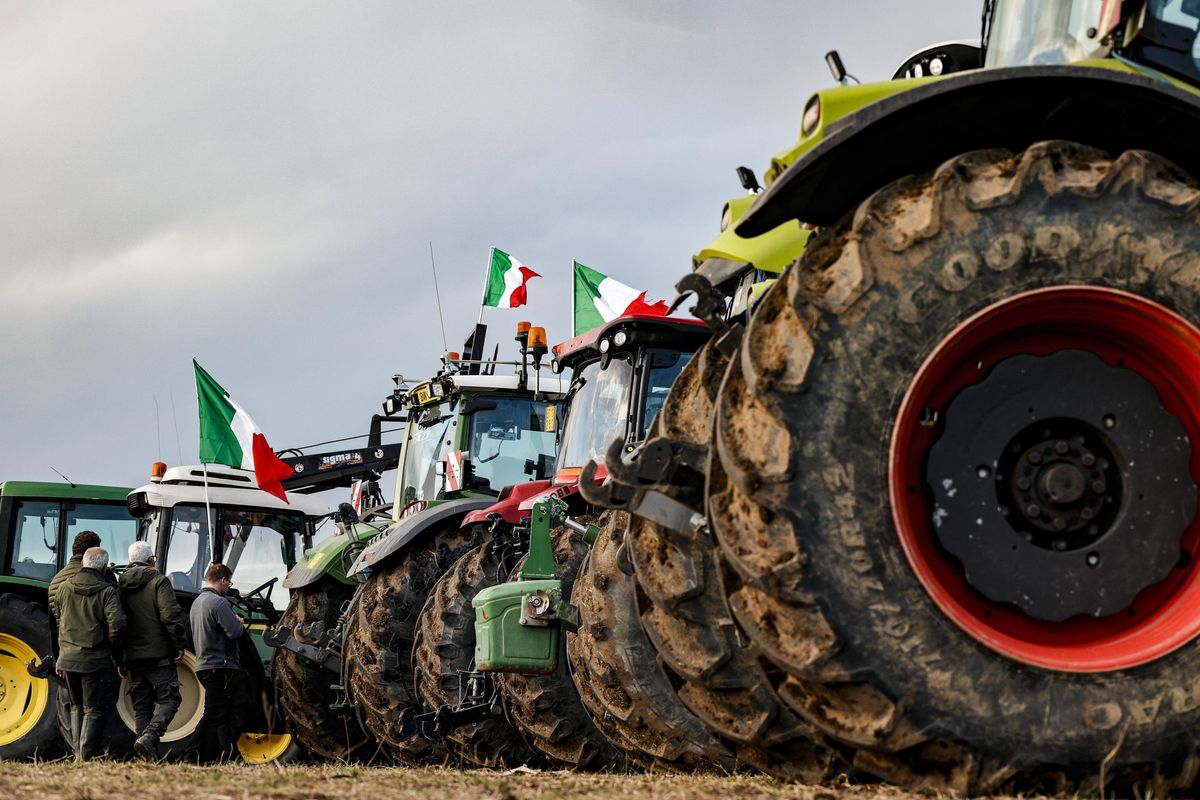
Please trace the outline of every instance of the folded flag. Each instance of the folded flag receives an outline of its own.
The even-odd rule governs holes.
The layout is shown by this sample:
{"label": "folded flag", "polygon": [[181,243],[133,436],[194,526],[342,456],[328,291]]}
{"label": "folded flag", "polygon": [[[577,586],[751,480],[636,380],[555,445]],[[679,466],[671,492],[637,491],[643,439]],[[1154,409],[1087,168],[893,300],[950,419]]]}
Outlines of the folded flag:
{"label": "folded flag", "polygon": [[483,302],[484,306],[504,308],[515,308],[526,304],[527,300],[526,284],[532,278],[541,276],[510,255],[493,247]]}
{"label": "folded flag", "polygon": [[288,503],[281,481],[293,475],[293,469],[277,457],[267,442],[261,430],[244,410],[228,396],[230,395],[193,359],[197,387],[200,433],[200,459],[203,464],[216,463],[253,471],[260,489]]}
{"label": "folded flag", "polygon": [[667,316],[668,306],[663,300],[650,304],[646,303],[646,292],[632,288],[576,261],[574,265],[574,336],[578,335],[621,316],[633,314]]}

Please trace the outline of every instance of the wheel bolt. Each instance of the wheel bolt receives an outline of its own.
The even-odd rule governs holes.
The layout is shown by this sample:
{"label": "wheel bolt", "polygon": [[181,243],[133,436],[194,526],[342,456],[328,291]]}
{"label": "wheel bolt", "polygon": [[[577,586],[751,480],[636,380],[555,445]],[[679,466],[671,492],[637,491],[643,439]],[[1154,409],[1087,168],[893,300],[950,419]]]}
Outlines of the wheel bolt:
{"label": "wheel bolt", "polygon": [[1033,464],[1037,464],[1041,463],[1043,459],[1041,454],[1038,450],[1033,450],[1028,453],[1027,458],[1029,462]]}
{"label": "wheel bolt", "polygon": [[1094,465],[1095,461],[1095,457],[1090,453],[1084,453],[1080,460],[1083,466],[1090,467]]}
{"label": "wheel bolt", "polygon": [[1088,508],[1084,508],[1079,511],[1081,519],[1086,521],[1092,519],[1094,513],[1092,509]]}
{"label": "wheel bolt", "polygon": [[1092,483],[1091,487],[1094,493],[1098,494],[1102,494],[1105,490],[1106,486],[1105,482],[1101,480],[1097,480]]}
{"label": "wheel bolt", "polygon": [[1065,551],[1067,547],[1067,544],[1065,540],[1057,539],[1059,540],[1054,540],[1052,546],[1057,551]]}
{"label": "wheel bolt", "polygon": [[1094,553],[1089,553],[1086,557],[1086,562],[1088,566],[1093,567],[1097,566],[1100,562],[1100,558],[1099,554],[1092,552]]}
{"label": "wheel bolt", "polygon": [[1061,530],[1065,529],[1067,523],[1065,519],[1061,517],[1054,517],[1052,524],[1055,530]]}
{"label": "wheel bolt", "polygon": [[1031,481],[1026,477],[1020,477],[1017,481],[1017,485],[1019,490],[1025,491],[1029,490],[1031,486]]}
{"label": "wheel bolt", "polygon": [[1062,440],[1055,443],[1054,448],[1057,453],[1061,455],[1067,454],[1069,450],[1069,446],[1067,442]]}
{"label": "wheel bolt", "polygon": [[1037,517],[1040,515],[1041,511],[1040,507],[1035,504],[1031,504],[1026,507],[1026,514],[1031,517]]}

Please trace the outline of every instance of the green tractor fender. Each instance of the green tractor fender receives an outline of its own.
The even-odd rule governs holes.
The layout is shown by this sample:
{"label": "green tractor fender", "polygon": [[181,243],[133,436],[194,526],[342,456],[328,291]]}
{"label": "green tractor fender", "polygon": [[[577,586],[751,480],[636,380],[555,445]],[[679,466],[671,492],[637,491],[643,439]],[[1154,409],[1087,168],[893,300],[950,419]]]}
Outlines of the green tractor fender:
{"label": "green tractor fender", "polygon": [[326,538],[305,554],[306,560],[298,563],[288,574],[282,584],[284,588],[291,590],[306,588],[327,577],[347,585],[352,585],[356,582],[347,574],[354,557],[364,544],[377,538],[384,530],[380,524],[359,523],[354,526],[354,539],[344,533]]}
{"label": "green tractor fender", "polygon": [[399,521],[360,552],[347,573],[349,577],[354,578],[403,551],[412,543],[422,540],[425,536],[472,511],[489,507],[496,503],[495,497],[463,498],[449,500]]}
{"label": "green tractor fender", "polygon": [[1002,148],[1018,152],[1039,140],[1069,140],[1115,153],[1133,149],[1152,150],[1194,175],[1200,175],[1200,151],[1193,146],[1200,136],[1200,96],[1158,76],[1148,76],[1111,58],[1068,66],[1042,66],[976,70],[920,82],[897,81],[913,87],[879,99],[829,125],[823,121],[824,137],[799,157],[762,193],[736,226],[738,236],[756,237],[792,220],[823,226],[833,226],[876,190],[904,176],[929,172],[952,157],[968,151]]}

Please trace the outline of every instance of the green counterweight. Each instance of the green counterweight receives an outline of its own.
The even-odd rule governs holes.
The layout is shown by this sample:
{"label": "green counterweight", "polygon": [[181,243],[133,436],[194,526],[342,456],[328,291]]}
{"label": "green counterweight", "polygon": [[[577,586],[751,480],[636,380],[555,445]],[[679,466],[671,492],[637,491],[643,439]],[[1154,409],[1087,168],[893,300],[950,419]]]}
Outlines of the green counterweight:
{"label": "green counterweight", "polygon": [[547,674],[555,671],[558,665],[559,638],[562,627],[572,632],[578,628],[578,610],[563,597],[562,582],[557,577],[550,532],[556,521],[564,521],[567,504],[558,498],[552,497],[534,504],[531,515],[529,554],[520,573],[520,579],[481,590],[471,601],[476,617],[476,669],[485,672],[510,672],[528,674]]}

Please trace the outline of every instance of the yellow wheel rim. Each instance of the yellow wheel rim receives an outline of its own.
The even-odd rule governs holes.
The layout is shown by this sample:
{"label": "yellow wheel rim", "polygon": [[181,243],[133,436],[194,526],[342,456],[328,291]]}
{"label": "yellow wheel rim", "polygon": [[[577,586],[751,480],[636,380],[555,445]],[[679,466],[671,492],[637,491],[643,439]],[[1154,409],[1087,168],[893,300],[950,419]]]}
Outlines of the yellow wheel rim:
{"label": "yellow wheel rim", "polygon": [[[176,665],[178,679],[180,686],[181,704],[167,730],[162,736],[160,741],[166,745],[185,739],[196,731],[203,716],[204,690],[195,673],[196,656],[190,651],[185,651],[183,657]],[[122,679],[117,706],[117,714],[130,733],[136,734],[136,724],[134,708],[129,693],[129,679]]]}
{"label": "yellow wheel rim", "polygon": [[38,657],[36,652],[23,640],[10,634],[0,633],[0,747],[20,740],[31,732],[42,718],[48,703],[50,692],[49,682],[45,679],[34,678],[27,673],[26,664]]}
{"label": "yellow wheel rim", "polygon": [[281,757],[290,747],[293,739],[289,734],[244,733],[238,739],[238,748],[244,760],[248,763],[269,763]]}

